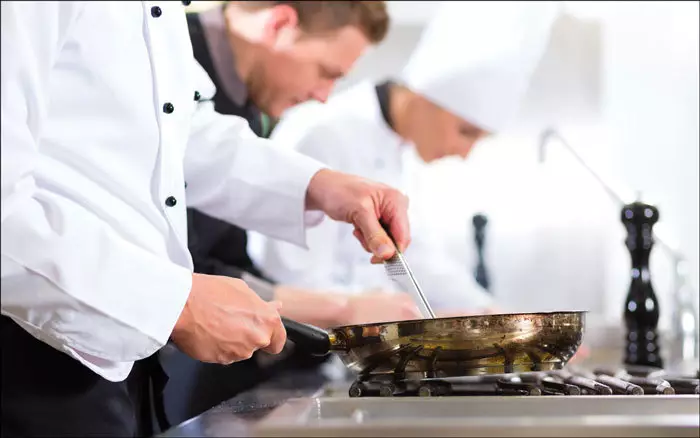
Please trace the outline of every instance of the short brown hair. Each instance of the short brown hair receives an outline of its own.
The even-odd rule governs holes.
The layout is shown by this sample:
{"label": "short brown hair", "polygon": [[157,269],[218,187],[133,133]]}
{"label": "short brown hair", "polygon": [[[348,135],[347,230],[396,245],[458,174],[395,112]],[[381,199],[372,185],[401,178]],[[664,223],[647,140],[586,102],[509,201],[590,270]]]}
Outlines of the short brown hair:
{"label": "short brown hair", "polygon": [[287,5],[293,8],[297,13],[300,27],[304,30],[310,32],[319,32],[336,30],[349,25],[359,28],[371,43],[377,44],[383,40],[388,32],[389,18],[385,1],[346,1],[334,0],[324,1],[237,1],[238,5],[247,8],[266,8],[278,5]]}

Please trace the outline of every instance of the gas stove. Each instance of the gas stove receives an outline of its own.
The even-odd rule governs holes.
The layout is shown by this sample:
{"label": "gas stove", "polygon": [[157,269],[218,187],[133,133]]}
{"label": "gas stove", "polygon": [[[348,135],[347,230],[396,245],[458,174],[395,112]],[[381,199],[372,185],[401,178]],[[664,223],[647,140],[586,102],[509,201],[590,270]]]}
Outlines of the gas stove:
{"label": "gas stove", "polygon": [[468,396],[570,396],[593,395],[603,396],[616,395],[700,395],[700,375],[690,376],[669,375],[664,370],[644,367],[629,367],[615,370],[603,369],[588,370],[577,368],[569,368],[544,372],[531,372],[443,378],[407,376],[403,374],[360,375],[350,386],[347,394],[351,397],[404,397],[417,396],[421,397]]}
{"label": "gas stove", "polygon": [[480,436],[556,437],[565,436],[599,436],[698,437],[700,433],[700,397],[698,393],[699,377],[696,373],[675,375],[660,369],[636,368],[612,369],[580,368],[568,366],[559,370],[445,378],[402,374],[370,374],[332,381],[311,397],[291,399],[275,409],[252,429],[251,436],[269,437],[274,436],[381,436],[385,437]]}

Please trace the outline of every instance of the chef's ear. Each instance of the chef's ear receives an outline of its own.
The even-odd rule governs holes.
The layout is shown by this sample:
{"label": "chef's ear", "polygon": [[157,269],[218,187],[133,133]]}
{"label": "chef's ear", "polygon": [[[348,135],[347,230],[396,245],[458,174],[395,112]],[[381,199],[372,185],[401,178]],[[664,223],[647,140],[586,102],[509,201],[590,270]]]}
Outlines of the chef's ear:
{"label": "chef's ear", "polygon": [[289,44],[294,41],[295,37],[299,30],[298,25],[299,21],[297,12],[294,8],[287,4],[278,4],[270,8],[267,12],[267,17],[263,31],[263,41],[269,48],[277,48]]}

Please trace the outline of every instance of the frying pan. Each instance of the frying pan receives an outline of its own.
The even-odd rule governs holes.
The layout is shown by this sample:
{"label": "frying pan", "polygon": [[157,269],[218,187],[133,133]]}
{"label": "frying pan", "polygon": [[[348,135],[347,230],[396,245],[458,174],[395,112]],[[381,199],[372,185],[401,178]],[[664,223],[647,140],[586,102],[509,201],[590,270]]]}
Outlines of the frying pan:
{"label": "frying pan", "polygon": [[361,374],[403,374],[408,378],[413,375],[430,378],[552,370],[562,368],[576,352],[582,341],[585,323],[585,311],[564,312],[499,314],[387,322],[337,327],[328,331],[282,317],[289,338],[298,348],[315,355],[337,354],[347,367]]}

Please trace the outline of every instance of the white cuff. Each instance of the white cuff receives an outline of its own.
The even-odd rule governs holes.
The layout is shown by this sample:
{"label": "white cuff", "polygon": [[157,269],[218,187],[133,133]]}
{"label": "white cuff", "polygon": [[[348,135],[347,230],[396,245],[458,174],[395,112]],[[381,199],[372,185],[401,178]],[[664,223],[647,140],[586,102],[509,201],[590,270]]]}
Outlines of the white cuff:
{"label": "white cuff", "polygon": [[317,226],[323,221],[325,217],[325,213],[321,211],[305,211],[304,222],[306,227],[308,228]]}

